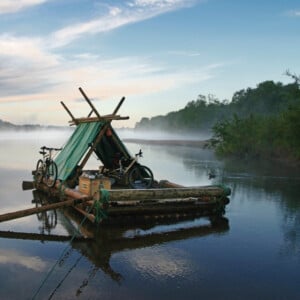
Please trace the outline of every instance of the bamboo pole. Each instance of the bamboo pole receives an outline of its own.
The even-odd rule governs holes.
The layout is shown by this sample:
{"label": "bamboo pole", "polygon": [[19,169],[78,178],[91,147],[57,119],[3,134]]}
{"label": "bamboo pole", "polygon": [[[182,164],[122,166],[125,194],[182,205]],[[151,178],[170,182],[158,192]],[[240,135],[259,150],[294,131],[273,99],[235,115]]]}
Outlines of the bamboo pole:
{"label": "bamboo pole", "polygon": [[46,211],[64,207],[73,206],[80,203],[90,200],[91,198],[86,196],[86,197],[79,199],[71,199],[64,201],[56,203],[45,205],[44,206],[27,209],[17,211],[4,214],[0,215],[0,222],[2,222],[20,218],[34,214]]}

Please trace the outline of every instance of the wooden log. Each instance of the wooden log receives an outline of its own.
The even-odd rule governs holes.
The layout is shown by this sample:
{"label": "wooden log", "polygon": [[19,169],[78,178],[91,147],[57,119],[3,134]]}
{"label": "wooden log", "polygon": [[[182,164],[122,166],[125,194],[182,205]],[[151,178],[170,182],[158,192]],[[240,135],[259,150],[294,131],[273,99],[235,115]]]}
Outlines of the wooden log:
{"label": "wooden log", "polygon": [[115,115],[105,115],[107,116],[102,116],[99,118],[95,117],[85,118],[78,118],[74,120],[70,121],[69,120],[70,125],[78,124],[83,123],[89,123],[103,121],[121,120],[128,120],[129,118],[129,116],[121,117],[123,116]]}
{"label": "wooden log", "polygon": [[33,181],[23,181],[22,184],[22,190],[31,190],[35,188],[35,182]]}
{"label": "wooden log", "polygon": [[159,180],[158,186],[162,188],[179,188],[184,186],[168,181],[169,180],[161,180],[160,182]]}
{"label": "wooden log", "polygon": [[42,212],[55,209],[69,206],[73,206],[82,202],[90,200],[91,198],[86,196],[85,198],[79,199],[71,199],[64,201],[50,204],[39,207],[31,208],[17,211],[4,214],[0,215],[0,222],[8,221],[11,220],[24,217],[27,216]]}
{"label": "wooden log", "polygon": [[176,188],[142,189],[123,189],[109,190],[109,197],[110,201],[127,201],[136,200],[159,199],[186,198],[192,197],[211,196],[227,196],[223,188],[215,186],[204,186],[202,187],[190,187]]}
{"label": "wooden log", "polygon": [[132,215],[134,216],[139,215],[152,215],[161,214],[188,213],[186,212],[193,213],[200,212],[204,215],[212,214],[215,208],[216,202],[212,203],[203,203],[199,205],[188,204],[168,206],[165,205],[161,206],[156,205],[150,206],[143,206],[121,207],[110,207],[106,210],[109,217],[119,216]]}
{"label": "wooden log", "polygon": [[[205,197],[204,199],[200,198],[190,197],[188,198],[164,199],[151,199],[137,200],[113,201],[109,201],[110,208],[111,207],[115,207],[136,206],[147,206],[152,205],[150,206],[167,205],[189,204],[204,203],[215,203],[215,197],[212,197],[209,199]],[[92,205],[94,204],[94,200],[90,200],[85,203],[88,205]]]}
{"label": "wooden log", "polygon": [[76,210],[89,220],[90,222],[94,223],[95,221],[95,216],[92,214],[87,212],[81,208],[77,206],[74,206],[75,210]]}

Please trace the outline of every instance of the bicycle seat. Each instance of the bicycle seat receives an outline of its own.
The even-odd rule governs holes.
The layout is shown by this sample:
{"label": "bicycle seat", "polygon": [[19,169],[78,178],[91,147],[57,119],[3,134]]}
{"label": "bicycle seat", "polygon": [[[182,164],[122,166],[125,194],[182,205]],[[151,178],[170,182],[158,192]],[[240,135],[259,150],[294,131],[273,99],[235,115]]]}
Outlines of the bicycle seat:
{"label": "bicycle seat", "polygon": [[44,151],[39,151],[40,154],[45,155],[47,153]]}

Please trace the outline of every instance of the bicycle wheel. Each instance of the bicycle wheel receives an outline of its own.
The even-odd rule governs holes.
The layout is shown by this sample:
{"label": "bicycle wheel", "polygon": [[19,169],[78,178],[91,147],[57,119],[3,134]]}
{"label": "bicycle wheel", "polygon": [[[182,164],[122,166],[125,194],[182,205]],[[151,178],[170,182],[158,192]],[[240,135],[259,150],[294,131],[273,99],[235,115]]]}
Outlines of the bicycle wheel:
{"label": "bicycle wheel", "polygon": [[39,159],[36,166],[35,179],[37,183],[41,183],[43,178],[43,161],[40,159]]}
{"label": "bicycle wheel", "polygon": [[46,184],[49,187],[53,187],[55,185],[57,178],[58,173],[57,170],[57,166],[55,162],[53,161],[51,161],[47,167],[45,176]]}
{"label": "bicycle wheel", "polygon": [[141,189],[146,189],[151,187],[153,182],[153,174],[151,170],[148,167],[140,165],[136,165],[138,166],[133,167],[128,176],[129,185],[133,188],[136,189],[140,188]]}

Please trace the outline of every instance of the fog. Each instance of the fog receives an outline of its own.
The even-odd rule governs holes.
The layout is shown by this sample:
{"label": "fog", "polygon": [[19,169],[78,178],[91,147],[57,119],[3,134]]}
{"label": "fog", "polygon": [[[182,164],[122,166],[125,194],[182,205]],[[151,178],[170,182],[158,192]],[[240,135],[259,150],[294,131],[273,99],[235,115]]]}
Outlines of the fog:
{"label": "fog", "polygon": [[132,129],[115,129],[121,139],[129,139],[134,138],[132,139],[154,140],[206,140],[211,138],[211,133],[207,132],[203,133],[170,133],[162,131],[148,131],[150,130],[144,131],[139,131]]}
{"label": "fog", "polygon": [[[0,131],[0,141],[11,140],[30,140],[36,143],[41,143],[41,147],[44,142],[52,142],[51,147],[61,147],[62,143],[66,142],[73,132],[74,128],[67,128],[63,129],[57,130],[52,129],[34,130],[30,131],[26,130],[9,130],[5,131],[5,130]],[[160,131],[139,131],[132,129],[120,129],[116,128],[115,130],[121,139],[132,139],[155,140],[206,140],[212,137],[210,133],[171,133]]]}

